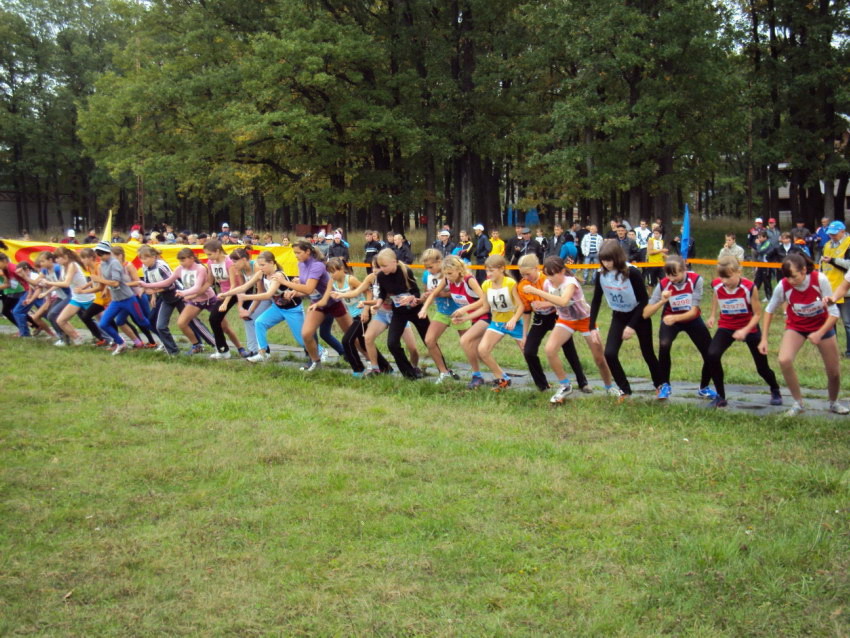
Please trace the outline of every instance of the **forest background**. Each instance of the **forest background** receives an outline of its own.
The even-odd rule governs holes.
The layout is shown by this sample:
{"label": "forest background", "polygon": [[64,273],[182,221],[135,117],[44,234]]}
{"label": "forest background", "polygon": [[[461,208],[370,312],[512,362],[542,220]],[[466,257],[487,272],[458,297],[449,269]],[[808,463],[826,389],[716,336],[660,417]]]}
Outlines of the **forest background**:
{"label": "forest background", "polygon": [[437,223],[502,225],[508,208],[539,208],[545,220],[576,208],[584,220],[600,222],[611,216],[670,219],[686,202],[700,216],[778,216],[778,189],[789,183],[791,216],[815,228],[821,215],[842,219],[848,178],[848,91],[850,14],[847,1],[751,0],[620,0],[533,2],[514,0],[383,1],[299,0],[1,0],[0,13],[0,189],[14,196],[19,230],[47,231],[49,207],[58,210],[60,225],[96,226],[114,206],[117,227],[167,220],[178,228],[210,229],[227,219],[238,228],[291,228],[298,223],[328,222],[347,228],[402,228],[411,217],[424,223],[431,238]]}

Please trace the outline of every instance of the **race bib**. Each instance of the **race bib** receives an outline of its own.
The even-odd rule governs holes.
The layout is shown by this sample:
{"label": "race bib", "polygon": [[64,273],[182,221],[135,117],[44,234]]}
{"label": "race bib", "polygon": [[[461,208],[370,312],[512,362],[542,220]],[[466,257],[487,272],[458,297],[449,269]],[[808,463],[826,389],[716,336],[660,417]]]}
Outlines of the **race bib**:
{"label": "race bib", "polygon": [[196,276],[194,272],[188,271],[184,271],[181,277],[181,281],[185,289],[192,288],[195,284],[196,280]]}
{"label": "race bib", "polygon": [[218,282],[224,281],[229,279],[225,265],[225,264],[214,263],[209,265],[210,266],[213,277]]}
{"label": "race bib", "polygon": [[404,293],[402,294],[394,295],[390,296],[394,306],[399,307],[406,305],[404,302],[410,297],[410,293]]}
{"label": "race bib", "polygon": [[722,299],[718,300],[720,304],[720,311],[723,315],[746,314],[748,313],[748,308],[744,298],[734,298],[732,299]]}
{"label": "race bib", "polygon": [[793,304],[793,312],[800,317],[813,317],[825,312],[822,300],[818,300],[807,304]]}
{"label": "race bib", "polygon": [[688,312],[692,307],[692,293],[684,293],[677,295],[673,295],[669,298],[668,303],[671,310],[679,312]]}
{"label": "race bib", "polygon": [[459,293],[452,293],[451,296],[456,305],[460,307],[467,305],[469,305],[469,301],[467,297],[463,294]]}

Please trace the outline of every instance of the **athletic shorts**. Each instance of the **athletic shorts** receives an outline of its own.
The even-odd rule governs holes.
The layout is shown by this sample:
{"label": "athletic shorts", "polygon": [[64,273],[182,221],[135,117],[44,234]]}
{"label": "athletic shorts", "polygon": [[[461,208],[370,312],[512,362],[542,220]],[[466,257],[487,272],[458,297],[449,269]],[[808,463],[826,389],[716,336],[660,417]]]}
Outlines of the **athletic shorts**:
{"label": "athletic shorts", "polygon": [[[832,328],[823,335],[822,340],[830,338],[836,336],[835,328]],[[788,329],[796,332],[805,338],[806,338],[815,331],[803,331],[790,328]]]}
{"label": "athletic shorts", "polygon": [[487,330],[493,331],[513,338],[519,340],[523,339],[523,326],[519,320],[512,331],[509,331],[506,327],[506,322],[491,321]]}
{"label": "athletic shorts", "polygon": [[576,320],[568,320],[560,318],[556,321],[556,326],[566,329],[573,333],[578,333],[584,335],[591,333],[590,326],[590,317],[585,317],[587,318]]}
{"label": "athletic shorts", "polygon": [[373,318],[389,326],[392,320],[393,311],[381,308],[374,314]]}
{"label": "athletic shorts", "polygon": [[348,313],[344,303],[338,301],[321,308],[317,308],[315,309],[327,314],[329,314],[336,318],[341,317]]}
{"label": "athletic shorts", "polygon": [[196,307],[202,310],[206,310],[212,312],[216,308],[221,305],[221,301],[215,296],[210,299],[200,301],[188,300],[184,300],[186,304]]}
{"label": "athletic shorts", "polygon": [[468,320],[458,324],[453,324],[451,316],[436,311],[431,318],[431,321],[443,324],[454,328],[459,331],[463,331],[471,328],[472,322]]}
{"label": "athletic shorts", "polygon": [[84,310],[88,309],[94,302],[93,301],[85,302],[74,300],[72,299],[69,303],[71,305]]}

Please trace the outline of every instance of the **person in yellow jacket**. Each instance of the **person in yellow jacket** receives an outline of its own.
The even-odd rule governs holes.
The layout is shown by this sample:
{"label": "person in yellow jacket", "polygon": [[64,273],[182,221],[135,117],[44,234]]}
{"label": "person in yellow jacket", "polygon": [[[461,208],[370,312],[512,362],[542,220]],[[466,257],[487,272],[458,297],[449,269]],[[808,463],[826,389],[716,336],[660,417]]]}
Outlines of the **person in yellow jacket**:
{"label": "person in yellow jacket", "polygon": [[491,256],[495,255],[504,256],[505,254],[505,242],[500,237],[500,231],[497,229],[492,229],[490,235],[491,233],[491,246],[492,246],[490,254]]}
{"label": "person in yellow jacket", "polygon": [[[825,230],[830,239],[823,245],[821,260],[821,272],[826,275],[832,289],[836,290],[841,284],[850,269],[850,238],[847,234],[845,224],[840,221],[832,221]],[[846,297],[834,299],[840,311],[840,315],[845,331],[845,357],[850,358],[850,300]]]}

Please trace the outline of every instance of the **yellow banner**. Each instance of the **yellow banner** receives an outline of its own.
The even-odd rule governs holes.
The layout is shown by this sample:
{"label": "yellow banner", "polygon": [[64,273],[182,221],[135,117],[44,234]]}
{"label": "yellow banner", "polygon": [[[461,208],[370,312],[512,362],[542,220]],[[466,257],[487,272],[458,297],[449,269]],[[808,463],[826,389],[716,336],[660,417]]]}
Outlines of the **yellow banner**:
{"label": "yellow banner", "polygon": [[[78,245],[74,244],[58,244],[43,242],[31,242],[3,239],[7,249],[0,248],[0,252],[6,253],[13,264],[26,261],[32,264],[34,259],[40,252],[47,251],[52,252],[60,245],[79,251],[84,248],[94,248],[95,244]],[[269,247],[248,247],[237,245],[225,245],[224,250],[228,253],[237,248],[247,248],[252,260],[263,251],[269,251],[273,253],[277,261],[287,275],[294,277],[298,275],[297,262],[291,246]],[[207,258],[202,246],[195,245],[191,246],[166,244],[158,244],[153,247],[161,253],[163,258],[173,269],[178,266],[177,253],[184,248],[190,248],[195,252],[201,262],[206,262]],[[142,265],[136,253],[142,244],[113,244],[122,247],[125,252],[126,259],[139,269]]]}

